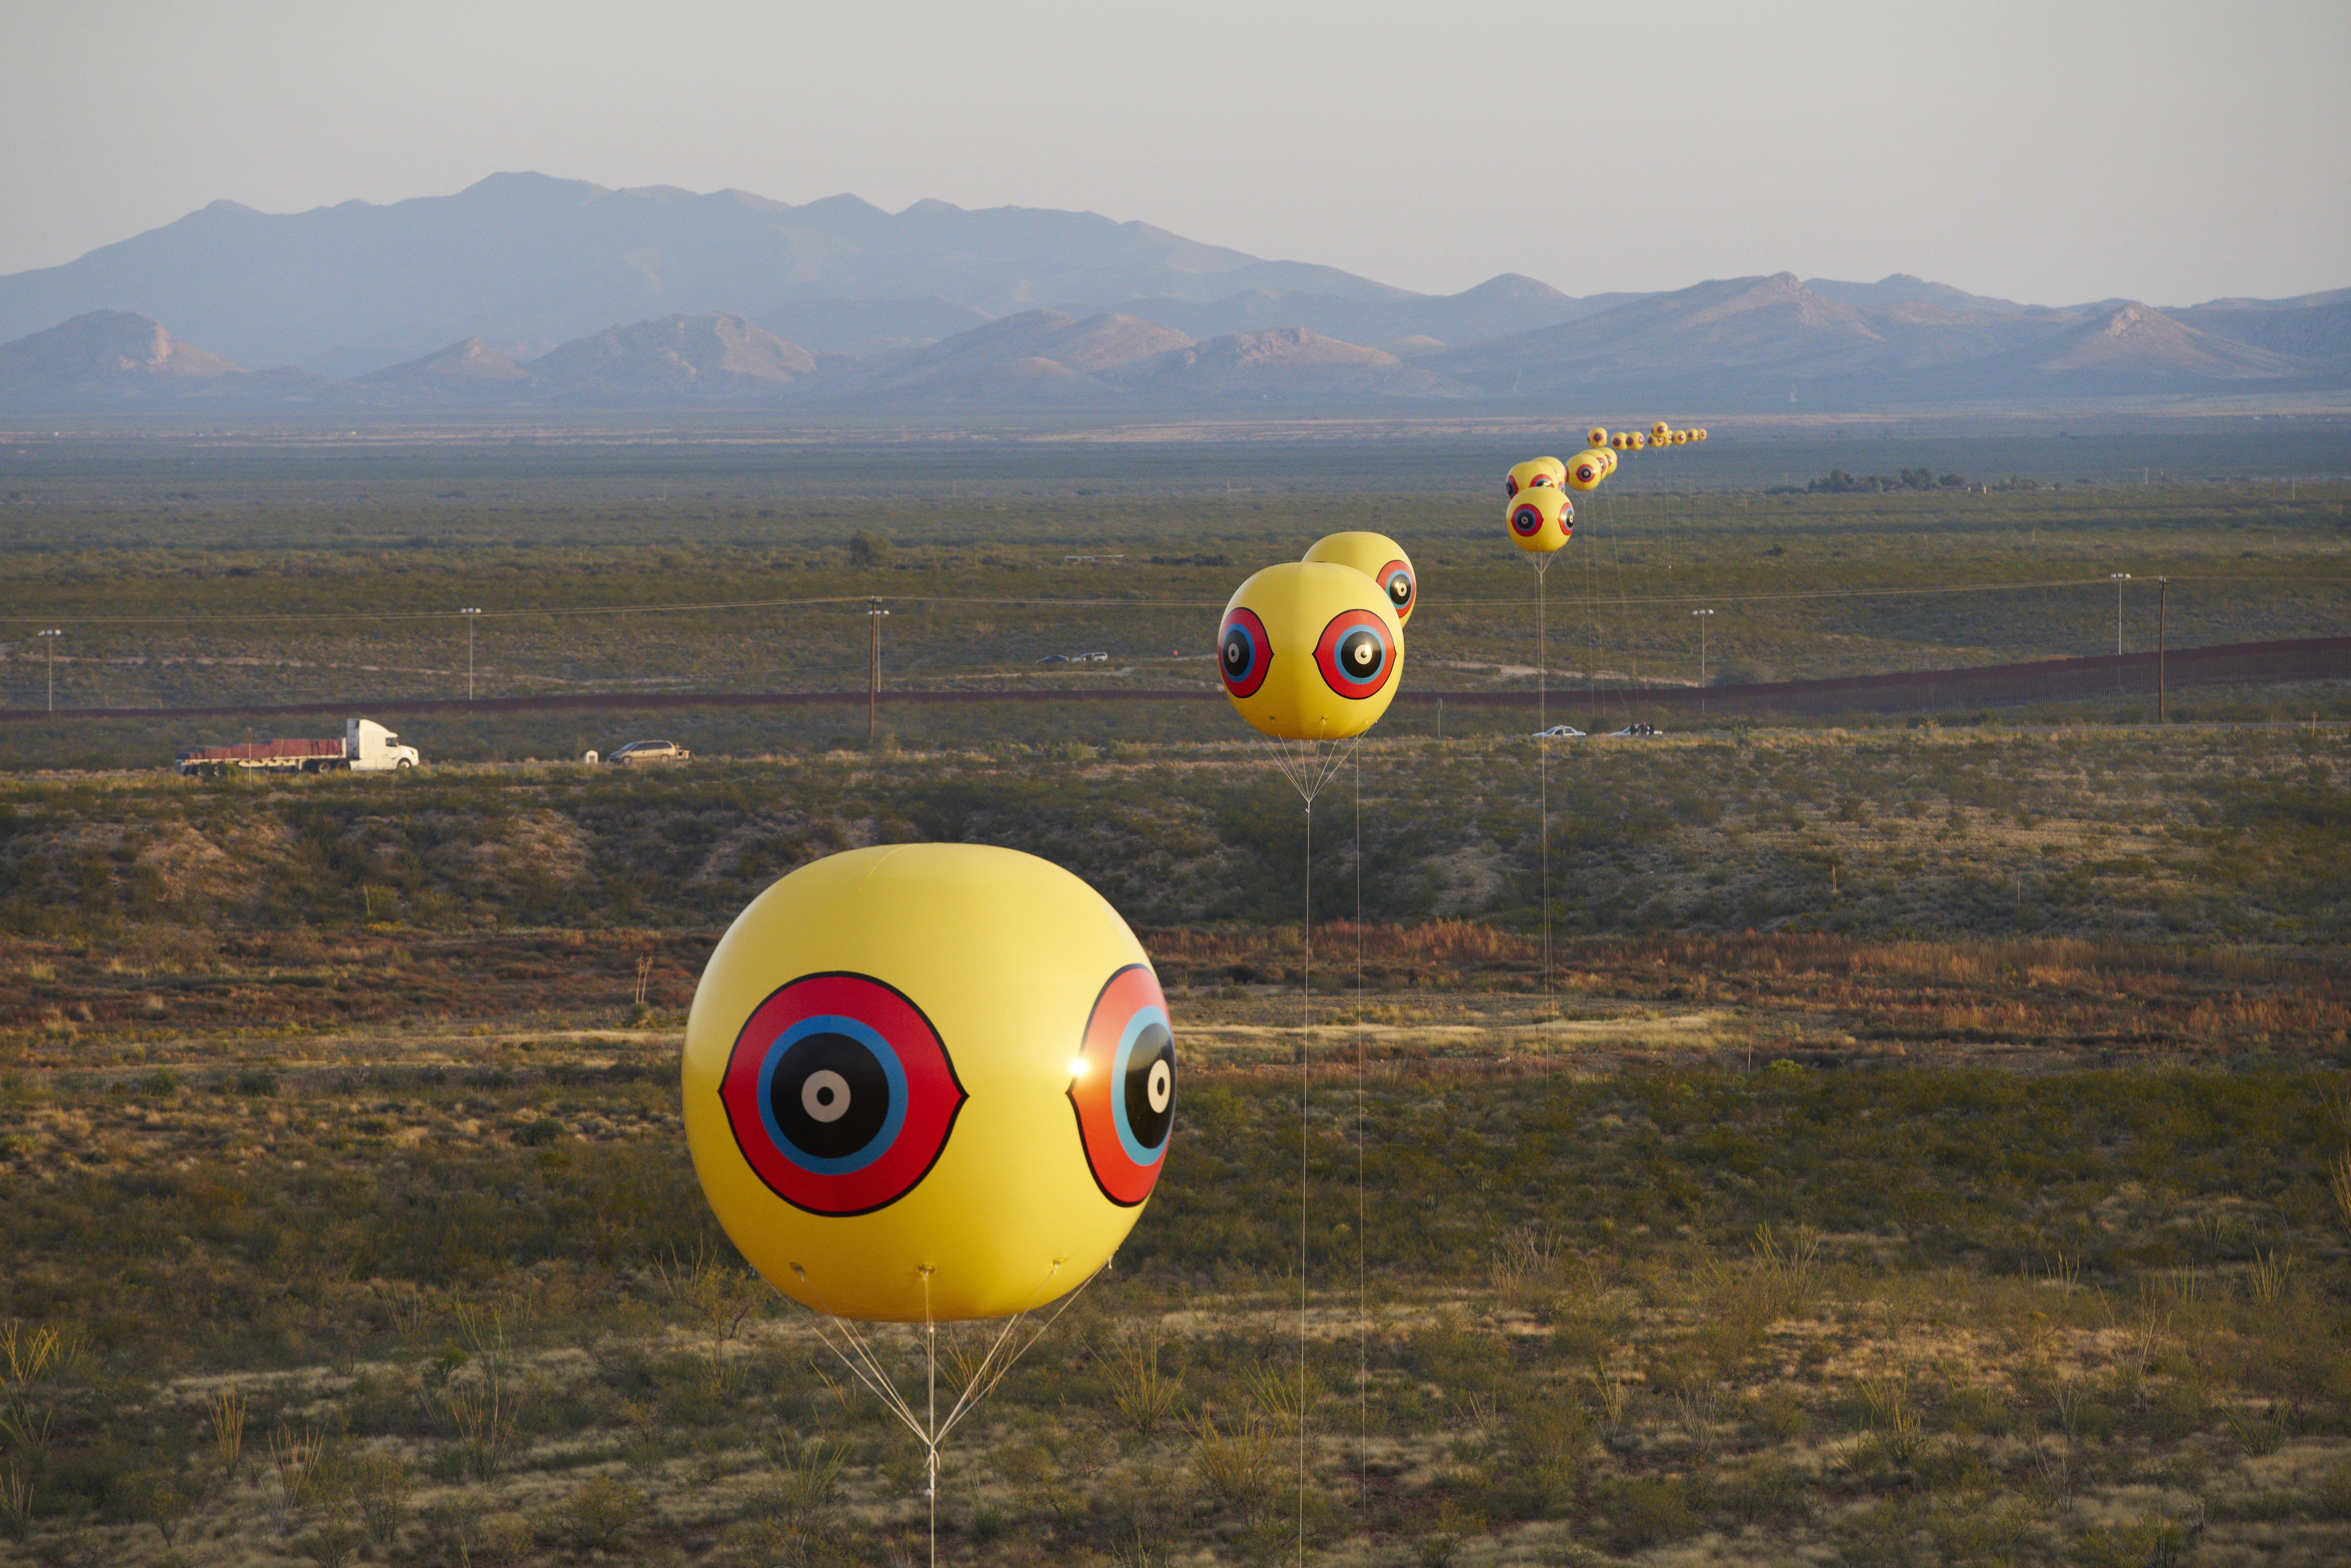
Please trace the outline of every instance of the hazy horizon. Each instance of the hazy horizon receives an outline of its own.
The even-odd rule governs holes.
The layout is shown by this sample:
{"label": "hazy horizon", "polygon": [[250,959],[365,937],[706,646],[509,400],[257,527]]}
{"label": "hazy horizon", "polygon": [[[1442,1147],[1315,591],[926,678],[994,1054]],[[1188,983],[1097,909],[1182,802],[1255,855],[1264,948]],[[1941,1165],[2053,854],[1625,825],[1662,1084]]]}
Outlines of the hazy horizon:
{"label": "hazy horizon", "polygon": [[0,133],[21,154],[0,167],[0,274],[57,265],[225,198],[273,213],[451,193],[496,171],[528,170],[612,186],[737,187],[796,204],[846,192],[895,213],[917,201],[1090,210],[1270,258],[1325,264],[1429,294],[1453,293],[1500,272],[1522,272],[1572,294],[1676,288],[1708,278],[1781,271],[1863,282],[1906,271],[1975,293],[2050,305],[2121,297],[2175,306],[2226,296],[2284,297],[2351,285],[2351,101],[2332,78],[2351,49],[2351,10],[2276,1],[2231,16],[2224,30],[2185,5],[2079,6],[2061,16],[2007,3],[1930,21],[1856,4],[1651,11],[1493,3],[1435,14],[1406,6],[1251,9],[1218,0],[1173,15],[1034,1],[946,16],[901,4],[841,14],[705,0],[650,15],[612,5],[413,6],[385,16],[256,0],[186,11],[139,0],[32,1],[0,16]]}

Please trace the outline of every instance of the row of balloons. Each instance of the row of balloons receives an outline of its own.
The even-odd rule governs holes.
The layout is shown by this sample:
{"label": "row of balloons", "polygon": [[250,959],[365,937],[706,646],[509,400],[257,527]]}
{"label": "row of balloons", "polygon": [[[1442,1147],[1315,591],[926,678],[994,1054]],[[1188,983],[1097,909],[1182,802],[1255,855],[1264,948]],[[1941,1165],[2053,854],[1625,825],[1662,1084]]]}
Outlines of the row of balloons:
{"label": "row of balloons", "polygon": [[1619,451],[1665,450],[1707,440],[1705,428],[1678,430],[1661,420],[1644,432],[1613,433],[1598,425],[1587,432],[1587,448],[1567,463],[1551,455],[1531,459],[1514,465],[1505,476],[1506,520],[1510,538],[1520,549],[1541,557],[1563,547],[1574,533],[1574,507],[1567,491],[1591,492],[1616,471]]}
{"label": "row of balloons", "polygon": [[[684,1056],[684,1121],[695,1167],[719,1220],[750,1263],[786,1293],[836,1317],[920,1322],[1011,1315],[1056,1297],[1097,1269],[1125,1235],[1161,1171],[1172,1125],[1176,1061],[1165,1000],[1142,946],[1111,906],[1076,876],[1042,860],[996,847],[929,843],[853,850],[803,866],[760,894],[720,940],[695,998]],[[1301,559],[1257,570],[1229,598],[1217,632],[1217,658],[1225,695],[1246,723],[1278,741],[1325,744],[1361,736],[1384,715],[1398,691],[1418,579],[1405,549],[1384,534],[1353,530],[1318,539]],[[1512,466],[1506,478],[1508,534],[1522,550],[1553,551],[1573,537],[1571,491],[1592,490],[1615,470],[1618,453],[1703,442],[1707,433],[1656,423],[1644,434],[1593,430],[1574,460],[1540,457]]]}

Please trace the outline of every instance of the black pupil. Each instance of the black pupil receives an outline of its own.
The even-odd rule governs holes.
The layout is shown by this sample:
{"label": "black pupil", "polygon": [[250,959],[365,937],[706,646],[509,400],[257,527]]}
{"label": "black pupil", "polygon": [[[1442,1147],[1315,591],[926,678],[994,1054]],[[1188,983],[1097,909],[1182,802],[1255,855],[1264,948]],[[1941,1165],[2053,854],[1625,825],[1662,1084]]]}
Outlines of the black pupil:
{"label": "black pupil", "polygon": [[[837,1159],[855,1155],[871,1144],[889,1116],[891,1094],[887,1075],[870,1048],[847,1035],[814,1031],[793,1043],[778,1064],[771,1082],[770,1106],[777,1125],[795,1148],[816,1158]],[[829,1078],[812,1084],[821,1072],[837,1076],[839,1084]],[[824,1120],[810,1113],[811,1103],[826,1115]]]}
{"label": "black pupil", "polygon": [[1389,594],[1395,605],[1400,608],[1411,601],[1412,587],[1410,578],[1401,572],[1391,579],[1389,585]]}
{"label": "black pupil", "polygon": [[[1154,1150],[1165,1142],[1173,1119],[1175,1056],[1172,1040],[1166,1028],[1154,1021],[1140,1031],[1131,1052],[1123,1090],[1127,1124],[1138,1144]],[[1155,1074],[1160,1078],[1161,1092],[1155,1107],[1152,1092]],[[1164,1063],[1164,1072],[1155,1072]]]}
{"label": "black pupil", "polygon": [[1345,634],[1338,644],[1342,669],[1355,678],[1369,678],[1379,670],[1382,659],[1382,649],[1378,639],[1367,630],[1358,629]]}
{"label": "black pupil", "polygon": [[1244,633],[1235,630],[1228,633],[1223,645],[1222,656],[1225,668],[1236,676],[1245,673],[1249,666],[1250,655],[1249,643]]}

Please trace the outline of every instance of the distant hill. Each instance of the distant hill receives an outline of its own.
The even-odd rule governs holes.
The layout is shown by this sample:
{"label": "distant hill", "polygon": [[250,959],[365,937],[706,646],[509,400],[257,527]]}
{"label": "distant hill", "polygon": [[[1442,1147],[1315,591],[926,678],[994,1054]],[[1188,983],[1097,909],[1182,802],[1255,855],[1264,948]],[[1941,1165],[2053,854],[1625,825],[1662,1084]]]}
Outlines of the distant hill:
{"label": "distant hill", "polygon": [[1159,354],[1120,368],[1114,379],[1136,393],[1190,401],[1246,403],[1249,399],[1290,402],[1389,398],[1452,399],[1471,395],[1469,389],[1404,362],[1391,353],[1324,337],[1302,328],[1283,328],[1260,332],[1228,334]]}
{"label": "distant hill", "polygon": [[623,402],[771,396],[817,371],[817,359],[807,350],[730,313],[700,316],[675,315],[599,332],[562,345],[529,365],[527,370],[545,390],[564,400]]}
{"label": "distant hill", "polygon": [[[1499,398],[1525,401],[1662,398],[1680,408],[1785,407],[1789,400],[1836,407],[1938,401],[2017,401],[2231,391],[2264,383],[2283,391],[2346,383],[2343,368],[2185,324],[2136,301],[2067,309],[2015,307],[1907,286],[1823,289],[1784,274],[1716,281],[1646,298],[1570,324],[1416,357],[1413,363]],[[2261,333],[2283,340],[2333,343],[2335,329],[2321,305],[2261,322]],[[2231,323],[2248,332],[2241,313]]]}
{"label": "distant hill", "polygon": [[568,340],[653,315],[729,312],[754,319],[805,303],[937,298],[988,317],[1042,306],[1085,316],[1144,296],[1205,300],[1247,289],[1303,290],[1346,298],[1391,298],[1406,293],[1325,266],[1271,261],[1092,214],[1008,207],[975,212],[926,201],[893,215],[847,194],[795,206],[734,190],[699,195],[666,187],[620,191],[531,173],[496,174],[458,193],[377,205],[358,202],[280,215],[225,201],[62,266],[0,277],[0,341],[99,308],[141,309],[248,364],[357,363],[354,353],[376,352],[378,364],[402,361],[471,335],[494,342]]}
{"label": "distant hill", "polygon": [[97,310],[0,347],[0,393],[49,394],[74,401],[146,395],[163,386],[239,375],[239,367],[222,357],[176,340],[158,321],[146,316],[117,310]]}
{"label": "distant hill", "polygon": [[453,195],[270,215],[225,201],[59,267],[0,277],[0,389],[16,409],[116,402],[404,407],[745,402],[883,409],[894,404],[1068,408],[1375,406],[1473,400],[1565,413],[1623,398],[1680,409],[1825,408],[2351,389],[2351,289],[2280,300],[2224,298],[2169,310],[2120,298],[2054,308],[1992,298],[1904,273],[1865,283],[1775,274],[1711,280],[1669,292],[1570,296],[1535,278],[1507,273],[1454,295],[1422,295],[1325,266],[1270,260],[1092,214],[922,202],[893,214],[847,194],[795,206],[738,191],[623,190],[524,173],[495,175]]}
{"label": "distant hill", "polygon": [[1107,313],[1079,321],[1059,311],[1040,310],[1012,316],[965,331],[935,344],[876,361],[868,371],[847,377],[843,391],[868,401],[902,399],[924,402],[1063,401],[1109,390],[1101,374],[1192,342],[1184,333],[1132,317]]}

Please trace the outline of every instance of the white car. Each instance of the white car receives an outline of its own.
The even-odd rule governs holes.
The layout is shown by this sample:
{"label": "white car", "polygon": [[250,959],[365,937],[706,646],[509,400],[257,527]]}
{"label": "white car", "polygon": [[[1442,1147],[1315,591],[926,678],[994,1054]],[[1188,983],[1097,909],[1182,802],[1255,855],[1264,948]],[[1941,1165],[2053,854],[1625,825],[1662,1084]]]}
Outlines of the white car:
{"label": "white car", "polygon": [[1633,737],[1659,736],[1665,732],[1653,724],[1636,723],[1611,734],[1610,737]]}
{"label": "white car", "polygon": [[681,763],[690,759],[690,751],[670,740],[639,740],[628,744],[610,753],[605,758],[606,765],[623,767],[649,765],[658,763]]}
{"label": "white car", "polygon": [[1562,723],[1532,734],[1530,738],[1579,738],[1585,737],[1586,733],[1570,725]]}

